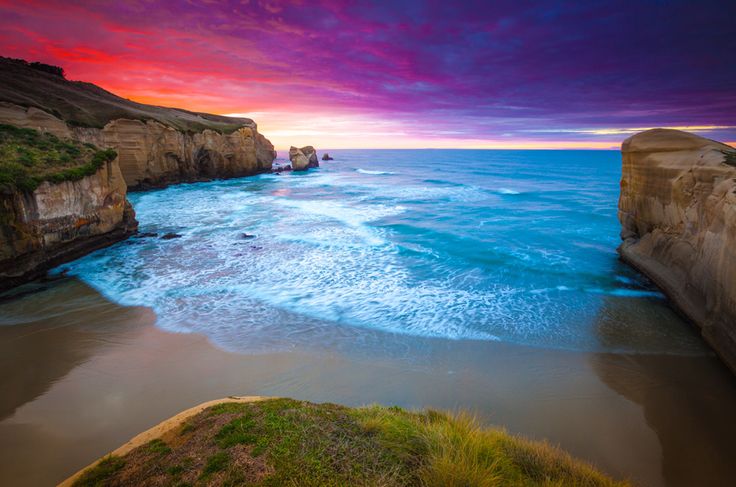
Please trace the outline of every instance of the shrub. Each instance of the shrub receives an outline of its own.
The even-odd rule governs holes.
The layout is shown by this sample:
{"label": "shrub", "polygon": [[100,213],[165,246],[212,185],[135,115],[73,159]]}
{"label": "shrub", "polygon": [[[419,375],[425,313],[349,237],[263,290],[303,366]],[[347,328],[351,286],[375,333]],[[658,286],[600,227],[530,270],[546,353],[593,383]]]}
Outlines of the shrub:
{"label": "shrub", "polygon": [[40,71],[49,73],[60,77],[65,78],[65,74],[64,69],[60,67],[39,62],[32,62],[27,65],[33,69]]}
{"label": "shrub", "polygon": [[55,183],[78,180],[93,174],[107,162],[114,160],[118,153],[111,149],[101,150],[91,144],[83,144],[72,141],[64,141],[51,134],[0,123],[0,189],[7,191],[19,190],[29,192],[33,191],[44,181]]}

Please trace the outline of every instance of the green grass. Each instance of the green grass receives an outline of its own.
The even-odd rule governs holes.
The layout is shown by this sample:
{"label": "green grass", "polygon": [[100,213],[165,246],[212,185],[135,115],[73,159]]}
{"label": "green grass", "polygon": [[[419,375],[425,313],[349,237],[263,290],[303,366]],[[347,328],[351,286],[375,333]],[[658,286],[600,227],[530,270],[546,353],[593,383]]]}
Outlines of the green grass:
{"label": "green grass", "polygon": [[120,471],[125,466],[125,461],[119,457],[110,455],[106,457],[96,465],[96,467],[85,472],[75,484],[76,485],[82,485],[90,487],[103,487],[107,485],[110,478]]}
{"label": "green grass", "polygon": [[[361,485],[365,486],[480,487],[513,486],[600,486],[626,485],[614,481],[592,467],[545,443],[533,442],[511,435],[500,429],[483,427],[469,414],[451,414],[434,411],[414,412],[395,407],[372,406],[363,408],[351,408],[330,404],[316,404],[288,399],[274,399],[255,403],[228,403],[214,406],[189,421],[186,433],[179,429],[167,444],[160,440],[139,447],[140,452],[165,451],[168,455],[158,457],[158,469],[169,474],[172,483],[188,481],[193,485],[324,486]],[[131,482],[146,478],[146,471],[135,471],[134,465],[147,465],[137,460],[135,449],[123,459],[116,459],[113,464],[106,460],[86,473],[75,485],[121,485],[121,479]],[[259,463],[262,467],[257,475],[241,466]],[[201,458],[199,462],[181,462],[182,458],[192,459],[190,455]]]}
{"label": "green grass", "polygon": [[165,442],[160,439],[156,439],[149,442],[146,446],[147,450],[151,453],[158,455],[164,455],[170,453],[171,449]]}
{"label": "green grass", "polygon": [[9,191],[18,190],[32,192],[44,181],[55,183],[79,180],[96,172],[104,163],[114,160],[117,155],[113,149],[101,150],[92,145],[63,140],[51,134],[0,123],[0,190]]}
{"label": "green grass", "polygon": [[201,478],[206,478],[214,473],[222,471],[226,468],[229,462],[229,454],[225,451],[220,451],[209,457],[201,474]]}
{"label": "green grass", "polygon": [[619,485],[587,464],[576,460],[560,450],[544,443],[534,442],[510,435],[503,430],[483,428],[474,417],[464,413],[452,415],[431,410],[421,414],[377,406],[355,410],[354,414],[363,427],[376,433],[383,447],[392,451],[405,464],[415,465],[416,484],[424,486],[478,486],[535,485],[596,486]]}

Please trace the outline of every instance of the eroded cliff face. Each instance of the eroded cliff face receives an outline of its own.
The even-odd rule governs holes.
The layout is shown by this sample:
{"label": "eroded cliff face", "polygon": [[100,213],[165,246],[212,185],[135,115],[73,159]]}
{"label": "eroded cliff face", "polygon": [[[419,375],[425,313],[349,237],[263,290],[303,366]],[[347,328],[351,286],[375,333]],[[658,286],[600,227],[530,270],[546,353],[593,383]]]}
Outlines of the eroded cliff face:
{"label": "eroded cliff face", "polygon": [[17,191],[0,194],[0,292],[42,275],[50,268],[79,257],[91,251],[111,244],[127,237],[137,229],[134,211],[126,199],[126,185],[116,160],[103,165],[95,174],[76,181],[68,181],[56,184],[44,182],[32,193]]}
{"label": "eroded cliff face", "polygon": [[200,132],[186,132],[172,128],[154,120],[139,120],[119,119],[109,122],[102,129],[71,127],[53,115],[34,108],[27,108],[0,101],[0,122],[49,132],[63,138],[69,137],[104,148],[113,148],[118,152],[122,174],[130,190],[160,187],[175,183],[200,181],[218,178],[241,177],[270,171],[275,154],[272,144],[262,135],[258,133],[255,123],[246,124],[229,134],[207,129]]}
{"label": "eroded cliff face", "polygon": [[702,336],[736,373],[736,168],[731,155],[736,151],[729,146],[691,134],[674,130],[656,129],[640,133],[624,141],[622,148],[623,165],[619,206],[619,219],[622,225],[622,243],[618,250],[622,258],[648,276],[659,285],[678,308],[701,328]]}

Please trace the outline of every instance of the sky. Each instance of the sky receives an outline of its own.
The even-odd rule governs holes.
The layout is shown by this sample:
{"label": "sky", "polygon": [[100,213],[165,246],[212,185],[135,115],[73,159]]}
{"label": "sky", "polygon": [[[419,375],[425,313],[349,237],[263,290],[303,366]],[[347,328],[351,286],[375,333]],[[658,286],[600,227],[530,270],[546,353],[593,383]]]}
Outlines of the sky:
{"label": "sky", "polygon": [[108,1],[0,0],[0,55],[63,66],[69,79],[89,81],[121,96],[141,102],[220,114],[235,114],[255,119],[260,129],[279,149],[310,144],[320,148],[615,148],[630,134],[650,127],[676,127],[734,144],[736,135],[736,1],[619,0],[551,1],[305,1],[249,0],[227,1]]}

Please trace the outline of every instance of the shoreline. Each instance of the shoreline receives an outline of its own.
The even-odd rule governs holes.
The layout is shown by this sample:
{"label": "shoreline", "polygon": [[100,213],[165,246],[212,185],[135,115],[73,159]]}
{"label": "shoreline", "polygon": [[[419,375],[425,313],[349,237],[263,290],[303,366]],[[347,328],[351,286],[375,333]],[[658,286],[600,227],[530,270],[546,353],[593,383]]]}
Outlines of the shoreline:
{"label": "shoreline", "polygon": [[476,413],[483,424],[500,426],[532,440],[546,440],[617,478],[629,478],[643,485],[691,485],[696,479],[717,481],[735,476],[736,470],[726,456],[709,453],[719,444],[726,452],[736,428],[729,420],[736,398],[732,377],[716,357],[585,353],[524,347],[502,343],[422,339],[415,337],[387,337],[385,347],[336,351],[295,349],[277,353],[251,354],[222,351],[202,335],[167,332],[156,327],[152,310],[115,305],[84,284],[73,280],[54,284],[46,291],[21,298],[22,309],[37,310],[42,307],[51,315],[31,315],[24,324],[0,327],[0,353],[19,372],[3,377],[0,386],[7,392],[0,402],[0,481],[20,486],[56,483],[178,412],[215,397],[240,396],[294,397],[299,400],[340,403],[350,407],[376,403],[414,409],[468,410]]}

